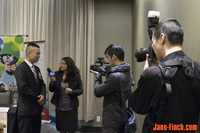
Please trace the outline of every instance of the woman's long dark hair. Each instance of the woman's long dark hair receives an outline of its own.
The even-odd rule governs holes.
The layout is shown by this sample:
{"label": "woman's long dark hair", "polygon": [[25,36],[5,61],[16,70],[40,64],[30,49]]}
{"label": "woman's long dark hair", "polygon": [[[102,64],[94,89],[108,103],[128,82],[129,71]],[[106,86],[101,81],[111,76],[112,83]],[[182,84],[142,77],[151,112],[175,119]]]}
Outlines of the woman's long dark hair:
{"label": "woman's long dark hair", "polygon": [[62,60],[65,61],[66,65],[67,63],[67,76],[65,80],[65,82],[68,81],[66,82],[71,82],[75,80],[80,73],[79,69],[77,68],[73,60],[71,59],[73,58],[67,57],[63,57]]}

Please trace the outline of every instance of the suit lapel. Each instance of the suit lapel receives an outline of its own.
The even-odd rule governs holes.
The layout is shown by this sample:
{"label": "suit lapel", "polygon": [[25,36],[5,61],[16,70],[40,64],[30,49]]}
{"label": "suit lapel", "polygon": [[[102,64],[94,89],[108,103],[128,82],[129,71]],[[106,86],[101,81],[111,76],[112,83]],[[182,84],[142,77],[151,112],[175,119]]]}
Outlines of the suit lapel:
{"label": "suit lapel", "polygon": [[[26,68],[29,72],[32,78],[32,80],[33,78],[36,83],[37,85],[37,82],[35,78],[34,74],[29,65],[24,61],[25,66]],[[37,71],[35,72],[37,73]],[[39,74],[37,74],[37,75],[38,75]]]}

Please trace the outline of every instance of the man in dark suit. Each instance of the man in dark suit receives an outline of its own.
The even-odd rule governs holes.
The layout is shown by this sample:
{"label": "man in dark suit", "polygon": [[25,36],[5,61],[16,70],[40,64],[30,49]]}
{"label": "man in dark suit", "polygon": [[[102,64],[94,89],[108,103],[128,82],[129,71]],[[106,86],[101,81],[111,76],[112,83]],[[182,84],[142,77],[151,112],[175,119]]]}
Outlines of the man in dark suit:
{"label": "man in dark suit", "polygon": [[23,63],[20,64],[17,68],[15,72],[16,82],[17,80],[18,94],[18,110],[17,108],[18,119],[19,133],[40,133],[41,125],[41,113],[42,107],[45,103],[46,87],[43,80],[41,75],[40,70],[38,67],[33,64],[39,61],[40,55],[40,50],[38,45],[33,43],[31,43],[27,45],[26,52],[26,58]]}

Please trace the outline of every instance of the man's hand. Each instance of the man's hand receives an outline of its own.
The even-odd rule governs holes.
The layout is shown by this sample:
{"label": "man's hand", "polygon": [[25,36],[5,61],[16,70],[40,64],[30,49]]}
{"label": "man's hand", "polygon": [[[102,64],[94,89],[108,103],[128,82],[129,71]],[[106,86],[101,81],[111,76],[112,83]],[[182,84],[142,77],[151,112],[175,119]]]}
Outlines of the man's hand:
{"label": "man's hand", "polygon": [[93,73],[95,75],[99,74],[99,72],[91,70],[90,69],[90,73]]}
{"label": "man's hand", "polygon": [[149,67],[153,66],[157,66],[158,64],[158,60],[154,59],[151,59],[150,61],[149,56],[150,55],[146,54],[146,59],[144,67],[144,70]]}
{"label": "man's hand", "polygon": [[70,88],[66,88],[65,90],[66,94],[72,94],[72,89]]}
{"label": "man's hand", "polygon": [[45,100],[43,95],[39,95],[38,98],[41,98],[37,101],[40,105],[44,105],[46,101]]}

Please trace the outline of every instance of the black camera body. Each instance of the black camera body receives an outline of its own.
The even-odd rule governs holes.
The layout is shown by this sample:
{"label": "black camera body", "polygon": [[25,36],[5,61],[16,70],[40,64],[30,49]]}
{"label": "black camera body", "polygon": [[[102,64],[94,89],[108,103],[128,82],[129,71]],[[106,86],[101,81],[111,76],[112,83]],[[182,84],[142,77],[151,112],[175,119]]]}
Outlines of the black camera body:
{"label": "black camera body", "polygon": [[152,47],[152,44],[150,44],[148,48],[138,48],[135,53],[135,57],[137,58],[137,62],[142,62],[146,60],[146,54],[149,54],[149,58],[152,59],[156,59],[157,58]]}
{"label": "black camera body", "polygon": [[[106,63],[103,57],[98,57],[96,61],[95,60],[95,65],[91,65],[90,68],[91,70],[96,71],[100,73],[104,76],[105,76],[108,71],[110,67],[108,66],[104,66],[104,64],[109,64],[107,61]],[[101,65],[96,65],[97,63]]]}
{"label": "black camera body", "polygon": [[[148,46],[150,47],[144,48],[138,48],[135,53],[135,56],[137,60],[137,62],[142,62],[146,60],[146,54],[149,54],[149,58],[152,59],[157,59],[157,58],[154,51],[152,47],[152,43]],[[150,40],[152,41],[152,37],[154,28],[158,25],[159,21],[160,12],[154,11],[149,11],[148,16],[148,32]]]}

